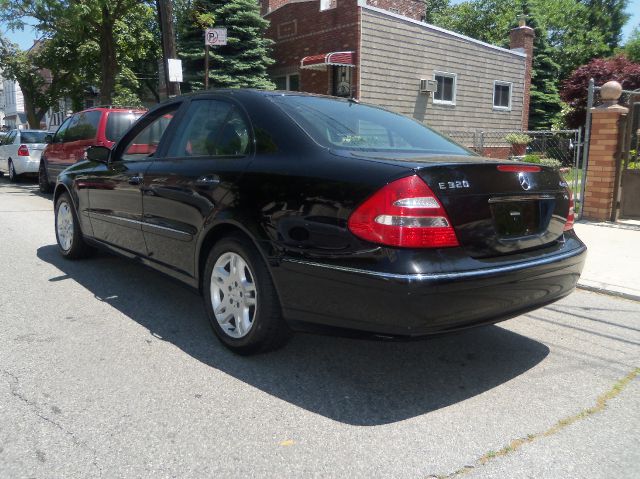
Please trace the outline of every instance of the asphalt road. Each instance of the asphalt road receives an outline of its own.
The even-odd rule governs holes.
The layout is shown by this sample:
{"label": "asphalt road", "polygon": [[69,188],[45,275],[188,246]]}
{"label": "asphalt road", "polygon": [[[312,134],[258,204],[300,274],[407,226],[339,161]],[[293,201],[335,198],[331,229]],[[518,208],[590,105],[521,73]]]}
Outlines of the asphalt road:
{"label": "asphalt road", "polygon": [[27,182],[14,186],[0,178],[0,478],[245,477],[426,478],[430,477],[501,478],[636,478],[640,461],[640,378],[634,378],[640,365],[640,303],[579,291],[547,308],[492,326],[418,342],[390,343],[298,334],[286,348],[274,353],[244,359],[228,352],[213,337],[197,294],[177,283],[136,264],[105,254],[77,262],[64,261],[56,252],[51,201]]}

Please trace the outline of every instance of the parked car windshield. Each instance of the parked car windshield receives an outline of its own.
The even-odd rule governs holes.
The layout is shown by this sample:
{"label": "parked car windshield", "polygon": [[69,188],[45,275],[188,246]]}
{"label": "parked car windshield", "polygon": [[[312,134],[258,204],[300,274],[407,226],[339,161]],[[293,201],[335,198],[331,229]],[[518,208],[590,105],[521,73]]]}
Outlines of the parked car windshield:
{"label": "parked car windshield", "polygon": [[120,139],[133,123],[143,115],[139,112],[109,112],[105,133],[107,140],[115,142]]}
{"label": "parked car windshield", "polygon": [[331,148],[372,151],[390,151],[406,153],[417,153],[435,155],[460,155],[471,156],[473,153],[424,125],[401,115],[379,108],[350,101],[336,100],[326,98],[306,96],[284,95],[270,98],[292,117],[312,138],[322,145]]}
{"label": "parked car windshield", "polygon": [[22,131],[20,134],[20,139],[21,143],[28,144],[45,143],[45,137],[48,133],[45,131]]}

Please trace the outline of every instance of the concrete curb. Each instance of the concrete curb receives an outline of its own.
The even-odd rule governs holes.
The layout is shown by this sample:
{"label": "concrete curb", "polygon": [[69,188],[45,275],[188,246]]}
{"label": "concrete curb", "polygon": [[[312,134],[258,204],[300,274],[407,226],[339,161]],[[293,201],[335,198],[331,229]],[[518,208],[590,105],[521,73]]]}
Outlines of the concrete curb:
{"label": "concrete curb", "polygon": [[618,291],[613,290],[600,287],[582,284],[578,283],[577,288],[579,289],[594,292],[611,296],[618,297],[634,301],[640,302],[640,295],[636,295],[624,292]]}

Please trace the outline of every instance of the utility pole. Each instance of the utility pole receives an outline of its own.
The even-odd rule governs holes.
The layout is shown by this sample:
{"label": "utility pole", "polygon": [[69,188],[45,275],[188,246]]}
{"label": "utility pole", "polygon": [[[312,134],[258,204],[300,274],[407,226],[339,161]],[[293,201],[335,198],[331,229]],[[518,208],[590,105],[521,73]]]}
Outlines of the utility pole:
{"label": "utility pole", "polygon": [[169,97],[180,95],[180,84],[177,82],[169,82],[169,72],[168,59],[177,57],[174,31],[173,26],[173,17],[172,4],[171,0],[156,0],[162,41],[163,58],[165,81],[167,88],[167,93]]}

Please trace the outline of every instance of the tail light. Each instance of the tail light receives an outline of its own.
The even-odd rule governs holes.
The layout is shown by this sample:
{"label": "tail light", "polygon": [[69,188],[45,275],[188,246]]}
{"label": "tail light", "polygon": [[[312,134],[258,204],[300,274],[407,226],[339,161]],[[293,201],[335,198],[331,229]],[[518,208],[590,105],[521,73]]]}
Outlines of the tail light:
{"label": "tail light", "polygon": [[23,144],[19,147],[17,154],[18,154],[18,156],[29,156],[30,154],[27,145]]}
{"label": "tail light", "polygon": [[564,231],[572,230],[574,225],[575,219],[575,213],[574,209],[575,205],[574,202],[573,195],[570,189],[568,190],[569,198],[569,208],[566,222],[564,226]]}
{"label": "tail light", "polygon": [[348,228],[356,236],[367,241],[391,246],[421,248],[455,247],[459,245],[455,232],[443,207],[429,187],[418,176],[414,175],[394,181],[384,186],[361,204],[351,215],[348,221]]}

